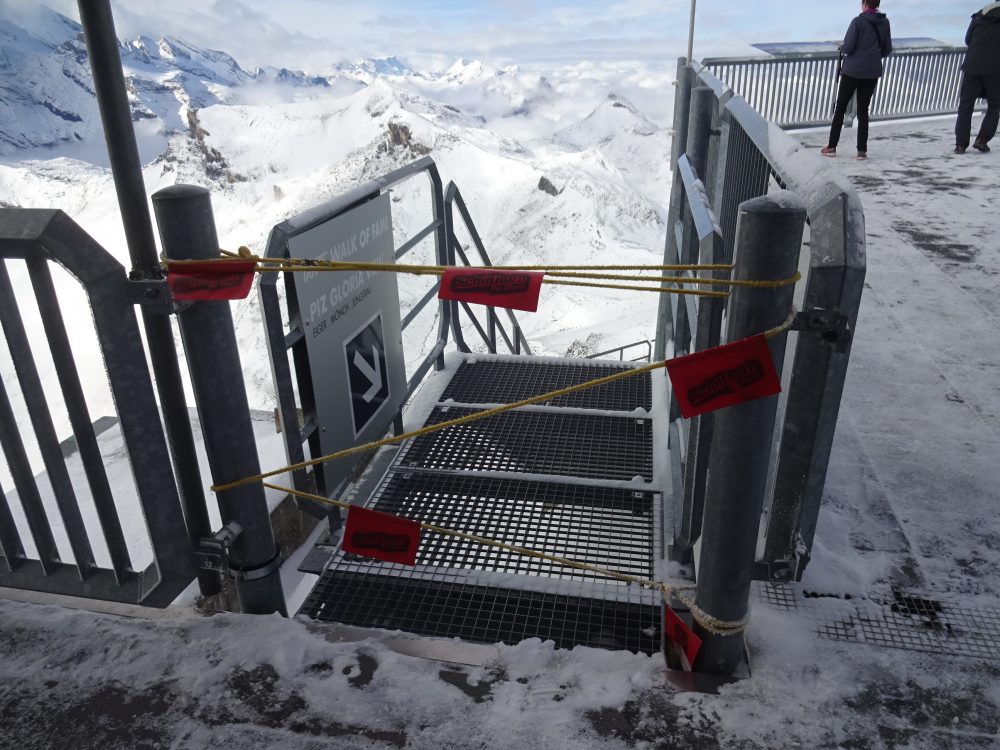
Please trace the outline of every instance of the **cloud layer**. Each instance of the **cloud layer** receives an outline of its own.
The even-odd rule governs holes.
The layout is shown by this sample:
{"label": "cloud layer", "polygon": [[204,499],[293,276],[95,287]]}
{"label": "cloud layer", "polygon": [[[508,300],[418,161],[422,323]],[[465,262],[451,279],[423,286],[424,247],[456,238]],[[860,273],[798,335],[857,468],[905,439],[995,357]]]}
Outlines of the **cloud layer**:
{"label": "cloud layer", "polygon": [[[339,60],[395,54],[419,67],[442,68],[462,56],[489,59],[501,64],[553,66],[634,62],[669,67],[687,47],[689,0],[623,0],[599,1],[485,0],[473,3],[450,0],[371,0],[365,3],[348,3],[341,0],[284,0],[279,5],[268,0],[171,0],[112,0],[119,33],[128,37],[141,32],[179,36],[201,46],[227,50],[246,66],[274,64],[320,72]],[[758,0],[754,3],[702,2],[697,13],[696,57],[747,53],[754,42],[822,40],[840,38],[859,6],[853,2],[793,4],[783,0]],[[969,18],[982,1],[955,4],[945,13],[939,0],[884,1],[896,36],[928,36],[960,44]],[[53,7],[72,17],[78,16],[74,0],[52,0]]]}

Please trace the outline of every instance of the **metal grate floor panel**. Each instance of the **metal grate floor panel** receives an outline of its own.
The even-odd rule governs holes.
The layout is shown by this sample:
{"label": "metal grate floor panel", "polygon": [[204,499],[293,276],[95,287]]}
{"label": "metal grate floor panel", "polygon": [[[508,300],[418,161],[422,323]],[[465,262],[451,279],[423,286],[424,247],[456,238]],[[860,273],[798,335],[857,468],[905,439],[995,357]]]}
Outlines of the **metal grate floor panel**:
{"label": "metal grate floor panel", "polygon": [[[441,401],[449,399],[459,403],[494,404],[506,404],[611,375],[631,368],[625,365],[597,364],[585,360],[571,365],[539,362],[525,362],[482,360],[462,362],[442,396]],[[637,408],[652,411],[652,393],[650,376],[646,374],[558,397],[547,404],[552,406],[630,412]]]}
{"label": "metal grate floor panel", "polygon": [[[654,492],[578,485],[449,475],[392,472],[367,507],[387,513],[589,563],[639,577],[653,577],[654,515]],[[423,532],[416,563],[463,569],[498,571],[535,576],[607,580],[606,576],[436,533]]]}
{"label": "metal grate floor panel", "polygon": [[995,660],[1000,659],[1000,610],[962,608],[933,599],[896,591],[862,597],[847,595],[828,595],[801,591],[791,587],[766,583],[758,589],[758,598],[779,609],[802,614],[811,622],[817,634],[827,639],[931,653],[982,658]]}
{"label": "metal grate floor panel", "polygon": [[481,643],[516,643],[531,637],[554,641],[557,648],[570,648],[579,645],[652,654],[660,650],[660,608],[656,606],[485,586],[473,586],[350,573],[328,570],[323,574],[299,612],[317,621],[404,631],[420,635],[454,637]]}
{"label": "metal grate floor panel", "polygon": [[[400,464],[432,469],[510,472],[558,475],[608,480],[629,481],[638,476],[650,483],[653,478],[652,443],[652,420],[589,415],[515,411],[501,414],[417,438],[405,450]],[[474,413],[473,409],[454,407],[435,407],[425,424],[430,425]]]}
{"label": "metal grate floor panel", "polygon": [[[643,578],[654,578],[654,552],[662,542],[658,519],[663,500],[660,492],[620,485],[638,478],[653,483],[651,380],[648,374],[556,399],[545,408],[509,412],[414,439],[397,453],[381,481],[369,483],[359,497],[372,509],[591,564]],[[488,643],[514,643],[534,637],[554,641],[558,649],[584,645],[652,654],[660,650],[661,600],[659,593],[598,574],[432,532],[423,532],[414,567],[382,562],[326,548],[326,567],[299,613],[317,620]],[[425,423],[429,426],[478,411],[468,404],[507,403],[629,369],[628,365],[476,359],[459,365]]]}

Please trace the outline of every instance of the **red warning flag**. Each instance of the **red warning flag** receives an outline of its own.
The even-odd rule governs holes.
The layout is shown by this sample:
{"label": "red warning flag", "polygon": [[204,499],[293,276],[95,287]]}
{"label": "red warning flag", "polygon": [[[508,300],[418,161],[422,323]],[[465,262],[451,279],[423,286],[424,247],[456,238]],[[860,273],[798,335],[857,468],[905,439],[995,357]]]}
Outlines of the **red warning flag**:
{"label": "red warning flag", "polygon": [[341,547],[346,552],[390,562],[414,565],[419,544],[421,527],[419,523],[395,516],[371,510],[358,506],[352,506],[349,511]]}
{"label": "red warning flag", "polygon": [[671,607],[666,606],[664,617],[664,629],[668,642],[674,646],[681,657],[681,661],[685,671],[691,671],[696,658],[702,644],[702,640],[674,611]]}
{"label": "red warning flag", "polygon": [[666,366],[682,415],[688,418],[747,401],[780,393],[780,381],[775,370],[766,337],[762,334],[671,360]]}
{"label": "red warning flag", "polygon": [[168,286],[173,298],[178,301],[217,300],[233,300],[246,298],[252,286],[255,270],[255,261],[207,261],[201,262],[175,264],[170,267],[167,278]]}
{"label": "red warning flag", "polygon": [[545,275],[541,272],[514,271],[485,268],[447,268],[442,279],[438,295],[441,299],[487,305],[531,312],[537,311],[541,285]]}

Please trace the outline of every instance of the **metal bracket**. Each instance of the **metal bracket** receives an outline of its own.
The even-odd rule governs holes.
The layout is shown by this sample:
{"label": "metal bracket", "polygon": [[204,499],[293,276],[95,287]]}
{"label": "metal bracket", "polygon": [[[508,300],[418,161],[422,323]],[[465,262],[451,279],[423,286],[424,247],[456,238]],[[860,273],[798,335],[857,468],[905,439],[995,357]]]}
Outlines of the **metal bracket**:
{"label": "metal bracket", "polygon": [[217,571],[220,575],[241,581],[251,581],[265,578],[281,567],[282,559],[281,551],[277,550],[274,556],[262,565],[252,568],[237,568],[232,565],[229,555],[230,548],[242,531],[241,524],[231,521],[211,537],[201,539],[195,556],[200,570]]}
{"label": "metal bracket", "polygon": [[211,537],[202,538],[195,553],[197,566],[201,570],[216,571],[221,575],[232,576],[229,558],[229,551],[232,544],[238,537],[242,531],[242,527],[237,522],[230,522]]}
{"label": "metal bracket", "polygon": [[759,581],[776,582],[790,582],[796,579],[797,560],[793,559],[791,560],[763,561],[756,561],[753,566],[752,576],[753,580]]}
{"label": "metal bracket", "polygon": [[752,580],[775,582],[785,582],[800,581],[804,569],[810,558],[809,551],[800,532],[796,532],[793,549],[789,550],[788,557],[784,559],[771,561],[756,561],[753,566]]}
{"label": "metal bracket", "polygon": [[191,303],[176,303],[171,296],[165,279],[129,279],[127,289],[127,297],[129,302],[134,305],[139,305],[152,314],[165,315],[170,315],[181,311]]}
{"label": "metal bracket", "polygon": [[279,548],[271,559],[262,565],[255,568],[243,569],[230,568],[230,575],[234,580],[247,581],[259,580],[270,575],[280,568],[282,561],[282,556]]}
{"label": "metal bracket", "polygon": [[814,333],[819,333],[824,341],[832,345],[835,351],[841,353],[846,351],[853,335],[848,317],[841,313],[823,309],[815,308],[797,314],[792,325],[791,330]]}

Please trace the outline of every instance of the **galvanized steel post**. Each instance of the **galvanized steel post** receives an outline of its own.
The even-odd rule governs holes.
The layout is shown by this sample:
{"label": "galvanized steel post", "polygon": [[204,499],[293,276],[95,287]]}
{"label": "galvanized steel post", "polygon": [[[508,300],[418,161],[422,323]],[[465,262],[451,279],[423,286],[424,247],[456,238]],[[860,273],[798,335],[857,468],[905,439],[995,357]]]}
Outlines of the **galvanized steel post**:
{"label": "galvanized steel post", "polygon": [[[677,65],[677,78],[675,82],[673,134],[670,160],[673,177],[669,203],[664,255],[664,264],[673,264],[679,262],[677,258],[681,250],[675,247],[675,239],[674,226],[682,214],[683,190],[681,180],[677,168],[677,162],[686,150],[688,121],[690,103],[692,74],[686,58],[679,58]],[[655,345],[653,356],[655,360],[660,361],[666,358],[667,342],[674,337],[669,295],[661,294],[659,298]]]}
{"label": "galvanized steel post", "polygon": [[[192,304],[178,314],[182,340],[187,359],[213,481],[220,484],[259,474],[260,469],[231,311],[227,301],[200,301]],[[229,558],[242,611],[250,614],[287,613],[280,578],[280,552],[275,542],[263,486],[256,483],[218,493],[218,499],[223,525],[235,521],[242,530],[230,549]],[[152,197],[163,250],[171,259],[205,259],[217,257],[219,247],[209,191],[199,186],[176,185],[159,191]]]}
{"label": "galvanized steel post", "polygon": [[[774,429],[777,398],[771,397],[752,401],[716,412],[714,439],[709,464],[700,560],[697,571],[697,605],[713,617],[729,622],[740,621],[748,612],[751,581]],[[734,279],[778,280],[794,275],[798,267],[806,215],[805,206],[793,193],[782,192],[745,201],[739,208]],[[792,308],[793,285],[771,289],[736,287],[728,300],[726,340],[730,342],[763,332],[784,322]],[[733,674],[743,657],[743,635],[719,636],[700,627],[696,629],[705,642],[695,664],[696,671],[718,674]],[[779,375],[784,357],[786,333],[770,339],[771,353]]]}
{"label": "galvanized steel post", "polygon": [[687,143],[685,152],[698,178],[704,181],[707,172],[709,149],[712,131],[713,112],[712,108],[716,100],[714,91],[709,86],[697,86],[691,90],[690,98],[689,123],[686,135]]}
{"label": "galvanized steel post", "polygon": [[[119,47],[109,0],[79,0],[78,4],[100,112],[132,266],[132,278],[160,279],[159,264],[140,161],[120,57]],[[168,443],[173,462],[189,537],[193,541],[211,533],[206,504],[170,321],[166,315],[152,314],[142,309],[142,316]],[[219,593],[218,578],[209,573],[198,573],[200,591],[206,596]]]}

